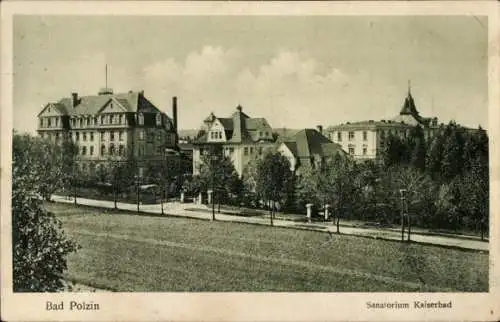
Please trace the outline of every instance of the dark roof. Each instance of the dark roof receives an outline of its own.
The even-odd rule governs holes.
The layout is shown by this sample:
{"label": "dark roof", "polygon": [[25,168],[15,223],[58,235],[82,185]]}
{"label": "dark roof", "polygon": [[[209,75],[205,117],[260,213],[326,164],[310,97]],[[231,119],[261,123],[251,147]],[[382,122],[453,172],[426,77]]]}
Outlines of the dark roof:
{"label": "dark roof", "polygon": [[298,132],[289,140],[284,143],[297,158],[308,158],[314,155],[318,155],[322,157],[327,157],[335,155],[337,153],[343,153],[342,147],[338,144],[334,143],[315,129],[303,129]]}
{"label": "dark roof", "polygon": [[142,92],[130,92],[125,93],[94,95],[82,96],[78,97],[77,103],[75,107],[72,106],[72,98],[70,97],[63,98],[56,103],[60,110],[64,111],[64,114],[71,115],[95,115],[107,104],[111,101],[115,101],[127,112],[136,112],[140,111],[146,113],[150,112],[153,113],[163,113],[146,98],[144,96]]}
{"label": "dark roof", "polygon": [[233,130],[233,119],[231,118],[217,118],[221,123],[226,130]]}
{"label": "dark roof", "polygon": [[[204,121],[209,128],[216,119],[220,122],[224,128],[228,144],[229,143],[242,143],[246,142],[251,143],[261,141],[260,132],[268,132],[272,139],[272,129],[265,118],[252,118],[243,112],[241,106],[238,106],[236,111],[232,114],[230,118],[226,118],[216,117],[212,112]],[[208,135],[205,133],[196,139],[196,143],[203,143],[207,141]]]}

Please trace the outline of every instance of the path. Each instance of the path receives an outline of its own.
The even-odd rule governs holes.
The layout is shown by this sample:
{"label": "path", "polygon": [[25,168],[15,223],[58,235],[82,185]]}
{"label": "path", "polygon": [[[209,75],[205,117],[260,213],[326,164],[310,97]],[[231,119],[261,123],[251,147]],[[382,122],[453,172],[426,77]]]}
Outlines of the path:
{"label": "path", "polygon": [[[412,232],[411,239],[415,242],[437,245],[484,251],[489,251],[489,243],[485,241],[444,236],[434,235],[424,235],[417,232]],[[164,204],[164,210],[165,216],[175,216],[208,220],[212,217],[211,213],[206,210],[211,209],[204,205],[197,205],[190,203],[170,202]],[[349,227],[341,226],[340,233],[345,234],[394,240],[401,240],[401,232],[393,229]],[[275,219],[273,224],[278,227],[294,228],[336,233],[336,226],[328,223],[307,223],[295,222],[287,220]],[[215,213],[216,220],[265,225],[269,225],[269,218],[257,217],[248,217]],[[77,204],[105,208],[114,208],[114,201],[97,200],[82,198],[77,198]],[[140,205],[140,210],[142,213],[161,214],[161,205],[157,204],[151,205]],[[117,202],[117,207],[121,210],[137,211],[137,205],[135,204]],[[74,199],[61,196],[53,196],[52,200],[56,202],[67,203],[73,203]],[[193,209],[200,209],[200,211],[192,210]]]}

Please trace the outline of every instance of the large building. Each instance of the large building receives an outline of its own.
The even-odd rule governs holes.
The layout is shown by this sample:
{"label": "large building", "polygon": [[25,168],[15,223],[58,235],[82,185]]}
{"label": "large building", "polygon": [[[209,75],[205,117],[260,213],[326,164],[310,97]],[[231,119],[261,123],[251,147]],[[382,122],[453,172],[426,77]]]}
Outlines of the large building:
{"label": "large building", "polygon": [[[41,137],[56,140],[70,139],[77,144],[78,148],[77,160],[83,169],[92,171],[101,165],[101,161],[114,160],[124,160],[130,157],[136,158],[139,162],[151,160],[161,160],[166,149],[177,149],[177,98],[173,97],[172,108],[173,119],[169,117],[146,98],[143,91],[139,92],[113,93],[112,89],[104,88],[99,91],[98,95],[79,96],[78,93],[72,93],[70,97],[61,98],[58,102],[46,104],[38,115],[38,132]],[[143,174],[140,166],[139,175]]]}
{"label": "large building", "polygon": [[237,172],[241,177],[245,165],[255,156],[263,153],[264,149],[274,147],[275,138],[271,127],[265,118],[252,118],[245,114],[241,106],[238,106],[235,111],[230,117],[226,118],[217,117],[212,113],[204,120],[197,137],[193,142],[193,175],[199,174],[202,163],[202,155],[216,150],[226,156],[230,157]]}
{"label": "large building", "polygon": [[419,125],[423,128],[426,138],[430,138],[434,136],[439,129],[438,120],[436,117],[430,118],[420,116],[409,87],[408,92],[399,114],[390,119],[376,121],[372,120],[357,122],[349,122],[329,127],[327,130],[329,138],[334,142],[340,144],[342,148],[356,159],[360,160],[377,159],[380,155],[384,147],[385,138],[390,135],[396,135],[402,137],[406,137],[409,133],[411,128]]}

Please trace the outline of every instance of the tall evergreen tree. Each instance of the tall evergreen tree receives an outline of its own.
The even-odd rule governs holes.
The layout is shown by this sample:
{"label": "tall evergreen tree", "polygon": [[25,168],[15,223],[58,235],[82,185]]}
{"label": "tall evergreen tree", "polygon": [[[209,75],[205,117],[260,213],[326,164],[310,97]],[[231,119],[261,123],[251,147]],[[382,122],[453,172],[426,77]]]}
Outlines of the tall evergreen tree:
{"label": "tall evergreen tree", "polygon": [[463,136],[459,128],[455,124],[450,122],[448,126],[449,130],[447,135],[445,137],[443,149],[443,157],[441,163],[441,172],[444,179],[449,181],[461,173],[463,165]]}
{"label": "tall evergreen tree", "polygon": [[409,163],[414,167],[422,171],[425,169],[426,163],[426,145],[424,132],[421,126],[417,125],[410,133],[410,139],[408,143],[408,149],[411,153]]}

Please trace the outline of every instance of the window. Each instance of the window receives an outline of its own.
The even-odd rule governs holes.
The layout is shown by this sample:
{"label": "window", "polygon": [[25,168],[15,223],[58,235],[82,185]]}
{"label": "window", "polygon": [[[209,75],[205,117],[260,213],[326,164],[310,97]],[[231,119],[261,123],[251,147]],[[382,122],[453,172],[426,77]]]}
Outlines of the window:
{"label": "window", "polygon": [[144,147],[140,146],[142,147],[139,147],[138,151],[138,155],[141,156],[145,155],[144,154]]}
{"label": "window", "polygon": [[159,126],[161,125],[161,115],[162,114],[158,113],[156,115],[156,125]]}
{"label": "window", "polygon": [[94,153],[94,146],[90,146],[90,151],[89,152],[91,153],[88,153],[92,156]]}
{"label": "window", "polygon": [[145,131],[141,130],[139,132],[139,138],[140,140],[144,140],[144,132]]}
{"label": "window", "polygon": [[138,121],[139,125],[144,125],[144,115],[141,113],[139,113],[138,117]]}
{"label": "window", "polygon": [[79,132],[76,132],[75,137],[76,135],[76,141],[79,141]]}
{"label": "window", "polygon": [[79,126],[82,127],[83,127],[83,119],[81,118],[79,118]]}
{"label": "window", "polygon": [[91,124],[91,118],[89,117],[87,117],[87,126],[90,126]]}
{"label": "window", "polygon": [[348,152],[350,155],[354,155],[355,153],[355,146],[353,145],[349,145],[348,148]]}
{"label": "window", "polygon": [[56,141],[59,140],[60,136],[60,133],[56,133],[55,138],[56,136]]}
{"label": "window", "polygon": [[115,138],[114,131],[111,131],[110,134],[110,141],[114,141]]}
{"label": "window", "polygon": [[263,132],[261,130],[259,133],[260,138],[261,137],[263,136]]}
{"label": "window", "polygon": [[85,141],[87,140],[87,137],[85,132],[83,132],[82,135],[82,140]]}
{"label": "window", "polygon": [[48,121],[47,124],[48,127],[51,127],[51,118],[47,118]]}
{"label": "window", "polygon": [[110,144],[109,150],[109,154],[111,155],[115,155],[115,149],[114,144]]}
{"label": "window", "polygon": [[230,154],[234,153],[234,148],[233,147],[229,147],[229,152]]}
{"label": "window", "polygon": [[102,125],[105,124],[105,115],[101,115],[101,123]]}
{"label": "window", "polygon": [[104,157],[105,153],[106,148],[104,144],[102,145],[101,146],[101,150],[100,153],[102,157],[103,155]]}
{"label": "window", "polygon": [[113,116],[114,115],[109,115],[109,124],[113,124],[114,119]]}
{"label": "window", "polygon": [[94,132],[90,132],[90,141],[94,141]]}
{"label": "window", "polygon": [[55,126],[58,127],[59,125],[59,118],[55,118]]}
{"label": "window", "polygon": [[123,120],[123,116],[121,113],[118,117],[118,120],[119,124],[122,124]]}
{"label": "window", "polygon": [[252,147],[250,147],[250,154],[253,154],[254,150],[254,148]]}
{"label": "window", "polygon": [[338,132],[337,133],[337,141],[342,141],[342,132],[340,131]]}
{"label": "window", "polygon": [[267,130],[265,133],[265,137],[268,137],[269,136],[269,132]]}
{"label": "window", "polygon": [[119,154],[120,156],[124,155],[124,145],[120,144],[122,145],[119,145]]}
{"label": "window", "polygon": [[100,133],[100,139],[103,140],[105,139],[105,133],[106,132],[102,131]]}
{"label": "window", "polygon": [[85,146],[83,146],[82,149],[82,155],[86,155],[87,151],[87,147]]}
{"label": "window", "polygon": [[74,127],[75,125],[75,120],[73,117],[71,120],[71,126]]}
{"label": "window", "polygon": [[222,139],[223,137],[222,132],[223,131],[219,132],[219,139]]}
{"label": "window", "polygon": [[97,125],[98,123],[98,117],[94,117],[94,125]]}
{"label": "window", "polygon": [[119,141],[123,141],[123,133],[124,135],[123,131],[120,131],[119,134]]}
{"label": "window", "polygon": [[260,152],[258,152],[260,156],[263,152],[263,148],[261,147],[260,146],[258,151]]}
{"label": "window", "polygon": [[354,140],[355,136],[355,132],[353,131],[349,131],[348,133],[348,137],[349,141]]}
{"label": "window", "polygon": [[385,131],[383,130],[380,131],[380,136],[382,139],[385,138]]}
{"label": "window", "polygon": [[363,131],[363,140],[366,141],[367,141],[367,131]]}
{"label": "window", "polygon": [[367,145],[363,145],[363,155],[367,155]]}
{"label": "window", "polygon": [[248,152],[248,147],[244,147],[244,155],[247,156],[249,151]]}

